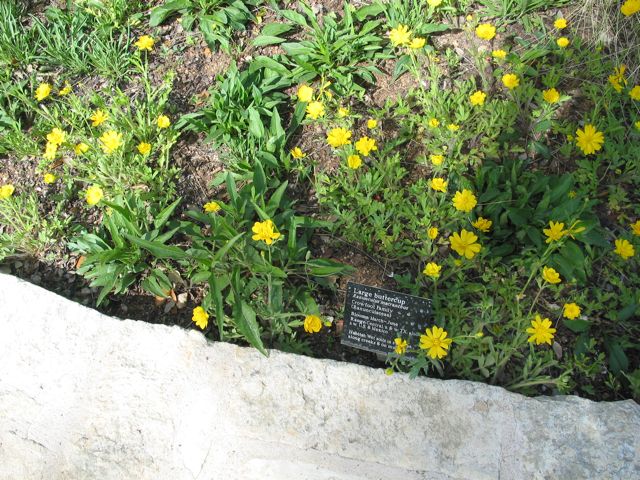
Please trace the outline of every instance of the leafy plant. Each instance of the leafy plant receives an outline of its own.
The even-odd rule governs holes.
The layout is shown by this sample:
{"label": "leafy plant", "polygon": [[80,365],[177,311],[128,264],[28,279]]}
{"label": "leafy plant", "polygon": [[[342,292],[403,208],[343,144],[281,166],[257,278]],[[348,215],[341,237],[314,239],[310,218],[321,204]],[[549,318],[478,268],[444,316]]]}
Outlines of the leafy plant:
{"label": "leafy plant", "polygon": [[569,3],[569,0],[479,0],[479,4],[484,7],[483,14],[489,17],[499,17],[503,19],[515,20],[535,11],[561,7]]}

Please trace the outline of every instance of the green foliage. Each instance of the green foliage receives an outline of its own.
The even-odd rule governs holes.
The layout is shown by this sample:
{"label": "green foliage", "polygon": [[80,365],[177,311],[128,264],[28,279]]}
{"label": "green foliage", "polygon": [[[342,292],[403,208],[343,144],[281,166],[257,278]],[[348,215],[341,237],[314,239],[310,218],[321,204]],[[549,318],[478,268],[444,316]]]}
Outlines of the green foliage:
{"label": "green foliage", "polygon": [[26,29],[23,24],[27,21],[25,5],[18,2],[3,2],[0,2],[0,66],[5,65],[25,64],[30,63],[35,56],[37,51],[37,45],[33,30]]}
{"label": "green foliage", "polygon": [[484,7],[483,14],[488,17],[499,17],[508,20],[515,20],[525,15],[536,11],[561,7],[569,3],[570,0],[479,0],[479,4]]}

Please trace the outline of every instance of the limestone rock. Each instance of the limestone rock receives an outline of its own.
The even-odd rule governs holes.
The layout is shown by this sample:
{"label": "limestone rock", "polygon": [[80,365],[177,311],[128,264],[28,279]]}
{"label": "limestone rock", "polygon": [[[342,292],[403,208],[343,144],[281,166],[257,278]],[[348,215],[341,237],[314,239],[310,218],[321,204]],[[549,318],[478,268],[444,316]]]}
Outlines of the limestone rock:
{"label": "limestone rock", "polygon": [[116,479],[188,480],[201,479],[417,480],[506,479],[640,479],[640,407],[633,402],[597,403],[575,397],[528,398],[494,387],[465,381],[411,380],[402,375],[387,376],[381,370],[275,352],[268,359],[251,349],[209,342],[197,331],[110,318],[7,275],[0,275],[0,480]]}

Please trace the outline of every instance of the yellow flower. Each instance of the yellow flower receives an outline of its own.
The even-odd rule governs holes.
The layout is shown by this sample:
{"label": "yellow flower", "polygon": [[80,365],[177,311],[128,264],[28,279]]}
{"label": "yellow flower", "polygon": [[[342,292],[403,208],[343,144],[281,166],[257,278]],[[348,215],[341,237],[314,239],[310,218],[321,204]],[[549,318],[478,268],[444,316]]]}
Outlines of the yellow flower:
{"label": "yellow flower", "polygon": [[543,91],[543,98],[546,102],[551,104],[556,103],[558,102],[560,98],[560,94],[559,93],[555,88],[551,88]]}
{"label": "yellow flower", "polygon": [[478,238],[474,233],[462,229],[460,233],[455,233],[449,237],[452,249],[461,256],[463,256],[468,259],[472,259],[481,249],[481,245],[476,242]]}
{"label": "yellow flower", "polygon": [[620,10],[622,14],[626,16],[630,16],[640,11],[640,0],[626,0],[622,5]]}
{"label": "yellow flower", "polygon": [[96,127],[100,125],[105,122],[108,118],[108,116],[105,112],[100,109],[96,109],[93,113],[89,118],[92,122],[92,126]]}
{"label": "yellow flower", "polygon": [[528,340],[529,343],[535,342],[537,346],[544,343],[551,345],[556,329],[551,327],[552,323],[548,318],[541,319],[540,315],[536,315],[535,320],[530,321],[532,326],[526,329],[527,333],[531,334]]}
{"label": "yellow flower", "polygon": [[442,0],[427,0],[427,2],[430,6],[435,8],[435,7],[439,6],[442,2]]}
{"label": "yellow flower", "polygon": [[635,125],[636,129],[640,131],[640,121],[636,121],[634,125]]}
{"label": "yellow flower", "polygon": [[485,233],[487,233],[490,229],[492,225],[492,221],[488,219],[482,218],[484,217],[479,217],[476,221],[472,223],[472,226],[477,229]]}
{"label": "yellow flower", "polygon": [[262,222],[255,222],[252,228],[253,234],[252,239],[256,241],[264,241],[267,245],[271,245],[273,241],[278,239],[281,235],[279,232],[275,231],[275,227],[272,221],[269,219]]}
{"label": "yellow flower", "polygon": [[63,144],[66,137],[66,133],[58,127],[52,129],[50,133],[46,137],[49,143],[53,144],[57,147]]}
{"label": "yellow flower", "polygon": [[622,90],[627,81],[624,75],[626,70],[626,65],[622,64],[614,69],[614,73],[607,78],[609,82],[618,93],[621,93]]}
{"label": "yellow flower", "polygon": [[371,118],[367,120],[367,128],[371,129],[375,129],[376,128],[378,124],[377,120]]}
{"label": "yellow flower", "polygon": [[442,192],[446,192],[448,182],[443,179],[445,178],[436,177],[431,179],[430,185],[432,189],[438,191]]}
{"label": "yellow flower", "polygon": [[497,49],[499,50],[494,50],[492,53],[493,58],[501,59],[505,59],[507,55],[507,52],[501,49]]}
{"label": "yellow flower", "polygon": [[564,230],[564,223],[558,223],[550,220],[548,229],[543,229],[543,233],[547,236],[546,243],[550,243],[553,241],[557,241],[561,239],[568,232]]}
{"label": "yellow flower", "polygon": [[559,37],[556,42],[559,47],[562,48],[566,48],[570,43],[569,39],[565,37]]}
{"label": "yellow flower", "polygon": [[53,174],[49,172],[47,173],[45,173],[43,177],[43,180],[45,184],[51,184],[55,182],[56,180],[56,176]]}
{"label": "yellow flower", "polygon": [[440,121],[436,118],[432,118],[428,121],[428,125],[433,128],[435,128],[439,126],[440,125]]}
{"label": "yellow flower", "polygon": [[511,90],[512,89],[516,88],[520,83],[518,76],[514,74],[506,74],[502,76],[502,81],[505,86],[506,87]]}
{"label": "yellow flower", "polygon": [[119,133],[113,130],[109,130],[102,135],[99,139],[102,144],[101,147],[104,153],[109,154],[113,152],[122,145],[122,134]]}
{"label": "yellow flower", "polygon": [[65,86],[60,90],[59,89],[58,95],[61,96],[65,96],[71,93],[72,89],[71,85],[67,82],[65,82]]}
{"label": "yellow flower", "polygon": [[615,247],[614,253],[618,254],[623,260],[627,260],[629,258],[633,257],[635,254],[634,246],[629,242],[625,239],[619,239],[615,241]]}
{"label": "yellow flower", "polygon": [[371,153],[369,152],[378,150],[375,139],[370,138],[366,136],[364,136],[355,143],[355,147],[358,152],[364,156],[367,156]]}
{"label": "yellow flower", "polygon": [[144,51],[151,51],[153,47],[155,42],[153,38],[147,35],[142,35],[134,44],[139,50]]}
{"label": "yellow flower", "polygon": [[290,152],[291,156],[296,159],[301,159],[307,156],[306,155],[299,147],[298,147],[294,147]]}
{"label": "yellow flower", "polygon": [[314,90],[310,87],[306,85],[302,85],[298,88],[297,93],[298,101],[307,103],[312,101]]}
{"label": "yellow flower", "polygon": [[568,303],[564,305],[563,310],[563,316],[568,319],[573,320],[577,318],[580,315],[581,311],[580,307],[575,303]]}
{"label": "yellow flower", "polygon": [[340,107],[338,110],[337,115],[339,118],[343,118],[349,115],[349,109],[348,109],[344,107]]}
{"label": "yellow flower", "polygon": [[169,117],[165,115],[160,115],[157,119],[157,124],[158,128],[163,129],[164,129],[168,128],[171,124]]}
{"label": "yellow flower", "polygon": [[456,209],[460,211],[466,212],[470,212],[477,204],[477,200],[474,194],[470,190],[464,189],[461,191],[463,192],[457,191],[456,192],[453,199],[453,204]]}
{"label": "yellow flower", "polygon": [[49,83],[41,83],[38,87],[35,92],[35,97],[38,101],[42,101],[50,95],[52,87]]}
{"label": "yellow flower", "polygon": [[438,166],[442,164],[444,160],[444,156],[439,154],[431,154],[430,157],[430,159],[433,165]]}
{"label": "yellow flower", "polygon": [[597,130],[595,126],[591,124],[586,124],[584,130],[578,129],[576,133],[576,144],[583,152],[586,155],[592,154],[601,149],[604,142],[604,137],[603,133]]}
{"label": "yellow flower", "polygon": [[439,231],[437,227],[430,227],[427,232],[428,236],[431,240],[434,240],[436,238],[437,238]]}
{"label": "yellow flower", "polygon": [[556,284],[561,282],[561,280],[560,276],[557,271],[553,268],[544,266],[546,267],[543,267],[543,271],[542,276],[545,281],[552,284]]}
{"label": "yellow flower", "polygon": [[152,147],[150,143],[142,142],[138,144],[137,149],[140,154],[144,155],[148,155],[150,152]]}
{"label": "yellow flower", "polygon": [[433,359],[439,359],[443,358],[447,355],[449,347],[453,340],[447,337],[447,332],[442,328],[435,326],[430,330],[428,327],[425,331],[426,335],[421,335],[419,344],[420,348],[427,351],[427,355]]}
{"label": "yellow flower", "polygon": [[479,106],[484,104],[486,99],[486,93],[485,93],[481,91],[477,91],[470,95],[470,101],[473,106]]}
{"label": "yellow flower", "polygon": [[361,156],[354,154],[348,156],[347,160],[347,164],[349,168],[355,170],[359,168],[362,164]]}
{"label": "yellow flower", "polygon": [[91,185],[93,186],[88,187],[86,191],[85,197],[88,204],[92,206],[100,202],[104,195],[101,187],[96,185]]}
{"label": "yellow flower", "polygon": [[640,236],[640,220],[638,220],[634,223],[630,224],[633,234],[637,236]]}
{"label": "yellow flower", "polygon": [[407,45],[410,43],[411,33],[407,26],[400,24],[389,32],[389,38],[393,46]]}
{"label": "yellow flower", "polygon": [[351,143],[350,139],[352,134],[349,130],[339,127],[341,128],[335,128],[329,131],[327,135],[327,143],[331,146],[335,148],[346,145]]}
{"label": "yellow flower", "polygon": [[640,85],[636,85],[630,90],[629,95],[633,100],[640,101]]}
{"label": "yellow flower", "polygon": [[317,101],[313,101],[308,104],[306,108],[307,117],[313,119],[317,119],[325,114],[325,107],[321,102]]}
{"label": "yellow flower", "polygon": [[492,25],[488,23],[484,23],[477,26],[475,30],[476,36],[482,39],[486,40],[490,40],[494,38],[496,33],[496,28]]}
{"label": "yellow flower", "polygon": [[314,315],[307,315],[304,320],[304,330],[308,333],[316,333],[320,331],[322,327],[322,321],[318,316]]}
{"label": "yellow flower", "polygon": [[423,48],[425,46],[426,40],[425,38],[417,37],[416,37],[410,42],[409,47],[410,48],[415,50]]}
{"label": "yellow flower", "polygon": [[15,190],[15,189],[14,185],[10,184],[6,184],[0,187],[0,200],[3,200],[8,198],[12,196]]}
{"label": "yellow flower", "polygon": [[394,340],[395,346],[394,350],[396,354],[401,355],[405,353],[408,345],[407,341],[401,338],[395,338]]}
{"label": "yellow flower", "polygon": [[567,27],[567,23],[566,19],[562,18],[559,18],[554,21],[554,27],[559,30],[561,30]]}
{"label": "yellow flower", "polygon": [[89,146],[85,143],[81,142],[74,146],[74,151],[76,155],[81,155],[89,150]]}
{"label": "yellow flower", "polygon": [[209,316],[202,306],[198,306],[193,309],[192,321],[200,328],[203,330],[207,327],[208,323]]}
{"label": "yellow flower", "polygon": [[447,129],[454,132],[459,130],[460,128],[460,126],[456,124],[452,123],[448,125],[447,124]]}
{"label": "yellow flower", "polygon": [[428,262],[423,270],[423,274],[433,278],[438,278],[440,275],[441,270],[441,266],[433,262]]}
{"label": "yellow flower", "polygon": [[208,202],[203,205],[203,208],[206,213],[214,213],[218,212],[221,208],[221,207],[218,202],[212,201]]}
{"label": "yellow flower", "polygon": [[45,159],[50,161],[54,160],[58,149],[58,147],[55,143],[47,142],[43,156]]}

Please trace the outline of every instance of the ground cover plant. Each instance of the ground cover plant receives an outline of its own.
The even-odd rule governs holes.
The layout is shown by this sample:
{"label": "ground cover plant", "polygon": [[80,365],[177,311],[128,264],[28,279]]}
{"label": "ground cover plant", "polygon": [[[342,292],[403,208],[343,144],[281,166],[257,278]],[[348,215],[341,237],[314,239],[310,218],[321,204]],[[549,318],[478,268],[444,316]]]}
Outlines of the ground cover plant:
{"label": "ground cover plant", "polygon": [[[27,5],[0,4],[0,255],[5,269],[113,314],[197,328],[210,338],[249,344],[268,355],[268,348],[356,361],[398,372],[482,381],[527,394],[576,394],[597,399],[640,398],[639,334],[640,292],[640,67],[636,53],[640,36],[640,2],[588,2],[596,23],[590,22],[584,2],[401,0],[354,5],[350,3],[175,1],[141,2],[80,0]],[[340,346],[345,285],[349,279],[432,299],[435,313],[426,331],[399,335],[385,364],[371,355]]]}

